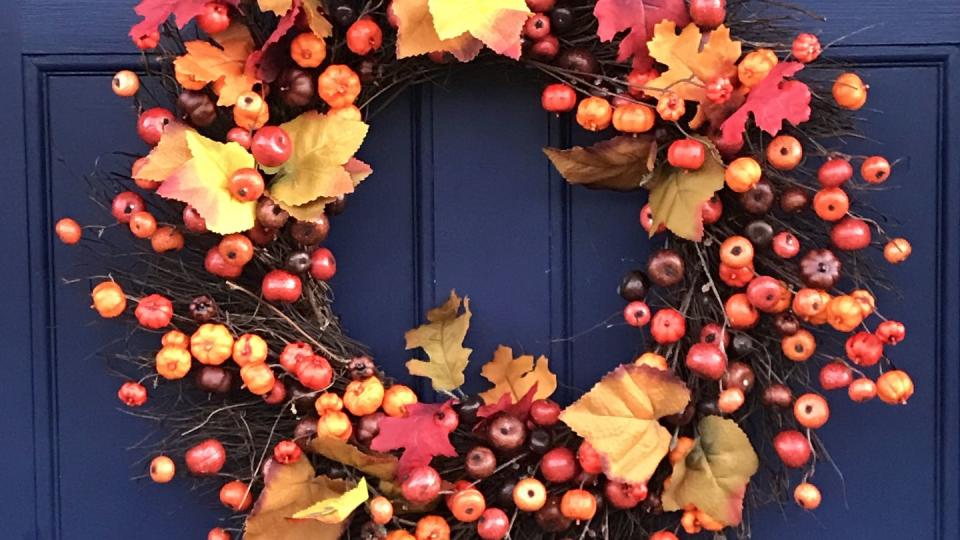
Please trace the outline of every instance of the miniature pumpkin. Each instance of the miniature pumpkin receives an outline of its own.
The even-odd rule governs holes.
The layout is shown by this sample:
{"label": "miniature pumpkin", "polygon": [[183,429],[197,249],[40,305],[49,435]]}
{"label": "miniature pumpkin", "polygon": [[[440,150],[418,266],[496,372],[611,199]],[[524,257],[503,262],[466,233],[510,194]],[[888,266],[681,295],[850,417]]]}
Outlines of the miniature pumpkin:
{"label": "miniature pumpkin", "polygon": [[383,410],[388,416],[395,417],[402,417],[407,415],[406,406],[419,402],[417,396],[412,389],[404,385],[393,385],[385,391],[382,404]]}
{"label": "miniature pumpkin", "polygon": [[323,392],[315,401],[315,408],[319,416],[322,416],[328,412],[335,411],[339,411],[343,409],[343,401],[338,394],[331,392]]}
{"label": "miniature pumpkin", "polygon": [[317,423],[317,435],[330,437],[346,441],[349,439],[352,433],[352,424],[348,416],[343,411],[329,411],[320,418]]}
{"label": "miniature pumpkin", "polygon": [[362,416],[373,413],[379,409],[383,401],[385,393],[384,388],[380,380],[375,377],[369,377],[367,378],[349,383],[344,393],[343,399],[344,405],[349,412],[356,416]]}
{"label": "miniature pumpkin", "polygon": [[189,336],[178,330],[170,330],[163,335],[161,342],[163,347],[172,347],[186,349],[189,347]]}
{"label": "miniature pumpkin", "polygon": [[254,362],[247,365],[241,368],[240,374],[246,388],[252,393],[256,395],[264,395],[270,393],[276,383],[276,378],[271,368],[266,364],[262,362]]}
{"label": "miniature pumpkin", "polygon": [[312,390],[323,390],[331,385],[333,378],[333,371],[327,359],[318,355],[310,355],[300,359],[296,366],[296,375],[298,379],[303,385]]}
{"label": "miniature pumpkin", "polygon": [[416,540],[449,540],[451,531],[449,525],[445,519],[437,515],[427,515],[418,520],[415,532],[415,536]]}
{"label": "miniature pumpkin", "polygon": [[914,385],[912,380],[906,372],[899,370],[894,370],[885,373],[879,377],[876,383],[877,396],[885,403],[893,405],[896,404],[906,404],[908,400],[914,393]]}
{"label": "miniature pumpkin", "polygon": [[201,363],[207,365],[220,365],[232,356],[234,340],[228,329],[222,324],[207,323],[200,326],[191,336],[190,347],[191,354]]}
{"label": "miniature pumpkin", "polygon": [[242,367],[254,363],[260,363],[265,361],[268,355],[268,346],[265,340],[261,337],[255,334],[248,333],[241,336],[234,342],[232,350],[232,357],[237,364]]}
{"label": "miniature pumpkin", "polygon": [[173,315],[173,306],[171,301],[167,298],[158,294],[152,294],[143,298],[139,301],[135,311],[135,315],[140,325],[149,329],[159,329],[165,327],[171,322]]}
{"label": "miniature pumpkin", "polygon": [[792,304],[792,310],[800,319],[810,322],[820,316],[825,314],[827,304],[831,298],[823,291],[810,288],[802,288],[794,296]]}
{"label": "miniature pumpkin", "polygon": [[126,307],[126,297],[121,287],[116,283],[112,281],[106,281],[97,285],[93,290],[91,294],[93,302],[93,308],[97,310],[100,316],[104,318],[114,318],[120,316],[124,311]]}
{"label": "miniature pumpkin", "polygon": [[843,295],[832,298],[826,305],[826,310],[827,322],[836,330],[842,332],[850,332],[860,325],[864,316],[860,301],[849,295]]}
{"label": "miniature pumpkin", "polygon": [[156,355],[156,371],[163,377],[169,380],[175,380],[180,379],[187,375],[191,367],[191,355],[187,350],[175,347],[163,347]]}
{"label": "miniature pumpkin", "polygon": [[864,318],[868,317],[876,311],[876,304],[875,297],[868,291],[859,289],[850,293],[850,296],[857,300],[860,306]]}

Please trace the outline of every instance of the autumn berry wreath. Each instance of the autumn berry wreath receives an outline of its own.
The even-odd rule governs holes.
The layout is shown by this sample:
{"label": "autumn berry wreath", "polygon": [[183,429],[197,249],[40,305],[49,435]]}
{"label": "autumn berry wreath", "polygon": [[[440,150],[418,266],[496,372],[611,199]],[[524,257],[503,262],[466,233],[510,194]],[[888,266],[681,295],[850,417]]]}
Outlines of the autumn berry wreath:
{"label": "autumn berry wreath", "polygon": [[[831,416],[824,392],[846,393],[851,400],[904,404],[914,391],[911,380],[886,354],[906,336],[903,324],[880,316],[870,290],[885,283],[864,259],[874,247],[893,265],[910,256],[909,241],[888,237],[848,195],[888,179],[892,166],[885,158],[846,155],[835,146],[855,129],[850,115],[866,103],[868,88],[858,76],[822,61],[818,37],[790,29],[803,12],[761,0],[476,0],[141,0],[131,38],[146,53],[148,80],[124,70],[112,79],[115,94],[136,99],[138,134],[152,149],[121,175],[109,175],[93,186],[96,196],[111,199],[112,217],[153,248],[147,252],[111,236],[111,229],[60,219],[55,232],[68,245],[95,229],[115,262],[92,287],[93,307],[105,318],[129,317],[148,337],[152,348],[115,353],[125,377],[117,396],[129,408],[147,408],[169,435],[151,443],[150,478],[169,483],[181,469],[218,487],[220,501],[238,516],[209,531],[208,539],[388,538],[399,539],[592,537],[666,539],[742,526],[744,499],[787,498],[812,511],[822,496],[811,480],[815,462],[828,458],[815,432]],[[332,220],[372,168],[355,157],[369,129],[364,121],[399,91],[467,61],[516,64],[545,76],[541,105],[549,113],[572,114],[583,129],[611,134],[595,146],[544,150],[568,183],[599,189],[650,191],[639,220],[659,249],[622,279],[623,319],[649,341],[644,354],[614,369],[566,408],[550,399],[558,384],[547,360],[498,348],[481,371],[491,388],[475,396],[460,391],[472,351],[463,346],[472,315],[469,301],[454,293],[405,336],[407,347],[425,355],[406,364],[410,374],[428,378],[443,401],[430,404],[380,371],[364,347],[344,335],[334,314],[328,281],[336,272],[335,256],[324,245]],[[759,468],[758,445],[773,447],[764,481],[750,481]]]}

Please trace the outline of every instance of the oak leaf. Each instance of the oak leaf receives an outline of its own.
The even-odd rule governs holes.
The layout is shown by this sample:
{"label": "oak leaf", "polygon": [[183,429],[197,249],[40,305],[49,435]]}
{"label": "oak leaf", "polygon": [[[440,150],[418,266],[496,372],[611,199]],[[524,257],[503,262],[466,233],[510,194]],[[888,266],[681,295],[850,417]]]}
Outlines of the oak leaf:
{"label": "oak leaf", "polygon": [[280,126],[291,137],[293,150],[289,159],[276,170],[276,175],[269,189],[270,196],[285,205],[298,206],[323,197],[334,197],[354,192],[355,180],[346,167],[361,145],[368,131],[368,125],[361,121],[325,115],[315,111],[309,111]]}
{"label": "oak leaf", "polygon": [[355,446],[336,438],[319,436],[311,442],[310,448],[312,452],[382,480],[391,480],[395,477],[398,464],[397,458],[390,454],[368,453],[361,450]]}
{"label": "oak leaf", "polygon": [[621,366],[605,376],[588,392],[561,413],[560,419],[575,432],[589,442],[602,455],[604,472],[610,479],[630,483],[644,483],[648,481],[669,449],[672,434],[657,421],[662,417],[682,412],[690,400],[690,392],[682,381],[671,373],[646,366],[631,365]]}
{"label": "oak leaf", "polygon": [[466,32],[448,39],[441,39],[437,33],[427,0],[393,0],[392,9],[398,20],[397,58],[401,59],[441,51],[450,53],[461,62],[468,62],[474,59],[483,47],[483,43],[479,40]]}
{"label": "oak leaf", "polygon": [[617,62],[624,62],[632,57],[634,68],[648,70],[652,65],[647,43],[651,39],[655,25],[666,19],[682,26],[690,22],[685,0],[598,0],[593,11],[598,23],[597,34],[601,41],[611,41],[617,33],[629,29],[629,33],[620,41]]}
{"label": "oak leaf", "polygon": [[[188,128],[183,134],[191,159],[178,168],[160,184],[157,193],[161,196],[190,204],[205,219],[208,230],[221,234],[230,234],[248,230],[255,225],[255,201],[245,202],[235,199],[229,189],[229,178],[238,169],[255,167],[254,159],[245,149],[235,142],[221,143],[207,138]],[[162,138],[174,135],[164,134]]]}
{"label": "oak leaf", "polygon": [[641,135],[636,137],[620,136],[585,147],[578,146],[565,150],[553,148],[544,148],[545,153],[561,175],[568,183],[594,189],[608,189],[618,191],[628,191],[637,189],[643,186],[654,166],[657,152],[655,138],[649,135]]}
{"label": "oak leaf", "polygon": [[724,184],[724,165],[716,149],[709,140],[698,138],[707,147],[706,160],[699,170],[691,170],[662,166],[652,183],[649,200],[653,221],[650,231],[653,235],[660,225],[664,225],[677,236],[694,241],[701,241],[703,233],[702,207]]}
{"label": "oak leaf", "polygon": [[453,39],[468,33],[480,41],[496,53],[518,60],[521,54],[521,45],[523,28],[531,12],[524,0],[475,0],[471,2],[460,0],[428,0],[429,10],[432,16],[434,29],[441,40]]}
{"label": "oak leaf", "polygon": [[[472,349],[462,346],[467,332],[472,314],[469,305],[469,298],[462,299],[452,290],[449,297],[444,304],[430,310],[427,314],[427,323],[405,333],[406,350],[421,348],[427,355],[430,361],[410,360],[405,364],[410,374],[430,378],[434,390],[449,392],[463,385],[465,379],[464,374]],[[459,313],[462,304],[464,313]]]}
{"label": "oak leaf", "polygon": [[724,146],[736,146],[741,145],[749,114],[753,113],[755,125],[772,136],[776,136],[783,127],[783,122],[787,121],[796,126],[811,119],[811,92],[806,84],[796,80],[784,81],[786,77],[793,76],[805,66],[797,62],[781,62],[771,70],[763,80],[751,89],[744,104],[724,121],[721,127],[722,137],[720,141]]}
{"label": "oak leaf", "polygon": [[438,404],[415,403],[407,406],[407,417],[386,417],[381,420],[379,434],[371,441],[371,449],[380,452],[385,452],[403,448],[396,476],[401,479],[412,469],[419,466],[428,465],[435,456],[457,457],[457,452],[449,440],[450,434],[444,426],[435,421],[435,415],[442,409],[451,407],[450,403]]}
{"label": "oak leaf", "polygon": [[345,522],[352,512],[369,499],[369,494],[366,479],[362,477],[357,485],[353,488],[337,496],[324,499],[317,502],[304,509],[297,512],[291,517],[294,519],[306,519],[328,524],[337,524]]}
{"label": "oak leaf", "polygon": [[741,522],[744,496],[748,482],[758,468],[758,458],[747,436],[734,421],[716,416],[707,416],[698,423],[699,436],[685,458],[674,465],[672,473],[665,485],[662,497],[664,510],[672,511],[685,509],[692,505],[726,526],[734,526]]}
{"label": "oak leaf", "polygon": [[701,46],[702,36],[699,28],[694,24],[687,25],[678,36],[676,32],[676,24],[672,21],[663,21],[655,26],[654,37],[648,44],[650,55],[659,62],[666,65],[668,69],[657,78],[647,84],[643,91],[655,97],[668,88],[684,99],[700,102],[706,102],[705,84],[717,78],[736,76],[736,63],[741,53],[741,42],[730,39],[730,29],[722,25],[711,32],[705,44]]}
{"label": "oak leaf", "polygon": [[314,468],[308,459],[300,459],[293,463],[285,465],[274,463],[268,469],[263,490],[256,502],[245,524],[244,538],[251,540],[335,540],[339,538],[345,527],[344,523],[330,524],[312,520],[294,520],[290,519],[296,512],[316,502],[340,496],[350,488],[344,480],[333,480],[324,476],[316,477]]}
{"label": "oak leaf", "polygon": [[[209,0],[142,0],[135,6],[134,11],[143,18],[130,29],[129,36],[135,39],[154,32],[173,14],[174,22],[178,28],[184,28],[191,20],[205,11],[205,7]],[[238,6],[239,0],[224,0],[225,3],[234,6]]]}
{"label": "oak leaf", "polygon": [[244,92],[250,91],[257,82],[256,78],[247,72],[247,61],[254,49],[253,39],[246,25],[237,20],[225,31],[214,36],[219,48],[207,41],[199,40],[185,42],[187,53],[177,58],[174,63],[178,73],[204,83],[214,83],[214,89],[219,96],[217,106],[231,106],[235,104],[239,95]]}
{"label": "oak leaf", "polygon": [[500,345],[495,352],[493,359],[481,368],[481,375],[496,386],[480,394],[486,404],[496,403],[503,395],[510,395],[513,400],[519,401],[525,397],[530,390],[536,387],[533,396],[533,400],[549,398],[557,389],[557,376],[549,370],[549,361],[545,356],[541,356],[534,361],[534,357],[530,355],[524,355],[514,358],[512,348]]}

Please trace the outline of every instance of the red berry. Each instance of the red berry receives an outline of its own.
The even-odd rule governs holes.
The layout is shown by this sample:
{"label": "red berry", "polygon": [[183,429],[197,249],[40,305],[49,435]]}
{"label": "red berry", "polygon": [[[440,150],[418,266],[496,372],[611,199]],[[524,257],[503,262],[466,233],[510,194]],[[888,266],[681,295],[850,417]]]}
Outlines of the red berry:
{"label": "red berry", "polygon": [[733,86],[729,78],[725,77],[719,77],[709,82],[706,86],[706,95],[709,100],[717,104],[722,104],[729,100],[733,92]]}
{"label": "red berry", "polygon": [[194,207],[187,205],[183,211],[182,217],[184,225],[188,231],[200,234],[208,231],[205,220]]}
{"label": "red berry", "polygon": [[799,468],[806,464],[809,460],[812,452],[810,444],[808,440],[801,432],[794,430],[785,430],[776,435],[773,442],[775,451],[786,466],[793,468]]}
{"label": "red berry", "polygon": [[559,416],[562,411],[561,407],[554,401],[547,399],[539,399],[532,403],[530,411],[530,416],[533,422],[538,425],[544,427],[549,427],[554,425],[559,421]]}
{"label": "red berry", "polygon": [[138,407],[143,405],[147,400],[147,390],[142,384],[132,381],[128,381],[121,386],[117,394],[119,399],[126,405],[130,407]]}
{"label": "red berry", "polygon": [[603,470],[603,464],[602,457],[588,441],[584,440],[578,449],[577,454],[577,459],[584,472],[590,474],[600,474]]}
{"label": "red berry", "polygon": [[818,38],[815,35],[807,33],[801,33],[795,39],[792,45],[792,55],[799,61],[803,63],[809,63],[814,61],[821,55],[821,45]]}
{"label": "red berry", "polygon": [[402,495],[409,501],[416,504],[426,504],[431,502],[436,499],[440,492],[442,481],[440,476],[436,470],[428,465],[413,468],[408,474],[406,478],[401,485]]}
{"label": "red berry", "polygon": [[242,202],[250,202],[258,200],[263,193],[264,189],[264,182],[263,178],[255,168],[242,168],[233,172],[228,181],[228,188],[233,198]]}
{"label": "red berry", "polygon": [[543,38],[536,41],[530,49],[530,55],[535,58],[544,61],[548,61],[552,60],[558,55],[560,48],[559,39],[553,35],[548,35]]}
{"label": "red berry", "polygon": [[690,16],[694,23],[704,29],[711,29],[715,28],[723,23],[726,17],[726,0],[691,0],[689,7]]}
{"label": "red berry", "polygon": [[234,127],[229,130],[226,135],[227,142],[235,142],[244,148],[249,149],[251,142],[252,136],[250,131],[246,129],[238,127]]}
{"label": "red berry", "polygon": [[643,301],[638,300],[631,302],[625,307],[623,312],[624,320],[631,326],[638,327],[642,327],[648,324],[651,318],[651,313],[647,304]]}
{"label": "red berry", "polygon": [[336,273],[336,259],[330,250],[321,246],[311,253],[311,260],[310,273],[313,278],[322,281],[329,281]]}
{"label": "red berry", "polygon": [[604,495],[613,507],[623,510],[634,508],[648,496],[648,490],[646,484],[630,484],[622,482],[612,481],[608,481],[604,490]]}
{"label": "red berry", "polygon": [[866,222],[860,219],[852,217],[846,217],[832,227],[831,232],[831,242],[838,248],[842,250],[848,251],[864,249],[869,246],[872,239],[872,235],[870,227]]}
{"label": "red berry", "polygon": [[558,113],[569,112],[576,106],[577,98],[575,90],[567,84],[557,83],[546,86],[542,92],[541,101],[542,107],[549,112]]}
{"label": "red berry", "polygon": [[720,346],[722,340],[722,348],[725,349],[730,345],[730,334],[726,331],[724,327],[716,323],[708,323],[701,328],[699,339],[701,343],[711,344]]}
{"label": "red berry", "polygon": [[523,31],[525,36],[533,40],[539,40],[549,35],[551,28],[550,18],[546,15],[542,13],[536,13],[528,18],[524,26]]}
{"label": "red berry", "polygon": [[797,255],[800,250],[800,243],[796,236],[787,231],[782,231],[774,236],[772,243],[772,249],[777,256],[784,259],[789,259]]}
{"label": "red berry", "polygon": [[156,107],[143,111],[138,118],[137,129],[138,134],[144,142],[152,146],[157,144],[160,140],[167,127],[175,122],[175,115],[170,111],[160,107]]}
{"label": "red berry", "polygon": [[683,139],[672,142],[668,150],[668,162],[675,167],[691,170],[696,170],[702,167],[706,158],[706,151],[705,146],[701,142],[694,139]]}
{"label": "red berry", "polygon": [[311,346],[302,342],[293,342],[286,345],[280,355],[279,360],[282,367],[287,371],[295,374],[297,366],[302,359],[313,356],[314,352]]}
{"label": "red berry", "polygon": [[266,167],[278,167],[285,163],[292,153],[292,141],[288,134],[281,128],[277,126],[264,126],[257,131],[252,137],[250,150],[257,163]]}
{"label": "red berry", "polygon": [[636,98],[641,98],[645,96],[644,89],[652,81],[658,78],[661,74],[656,69],[640,70],[634,69],[627,75],[628,90],[629,94]]}
{"label": "red berry", "polygon": [[185,461],[190,472],[195,475],[202,476],[207,476],[214,475],[220,472],[226,461],[226,451],[222,444],[216,439],[207,439],[190,448],[185,455]]}
{"label": "red berry", "polygon": [[757,276],[750,281],[746,291],[748,302],[761,311],[768,312],[772,312],[780,302],[783,290],[783,286],[777,279],[767,276]]}
{"label": "red berry", "polygon": [[556,3],[556,0],[526,0],[526,3],[529,9],[534,12],[541,13],[549,11],[553,9]]}
{"label": "red berry", "polygon": [[510,519],[503,510],[496,508],[488,508],[482,513],[477,525],[477,534],[483,540],[501,540],[506,537],[510,529]]}
{"label": "red berry", "polygon": [[723,212],[723,206],[720,198],[715,196],[701,205],[701,217],[704,225],[708,225],[718,222]]}
{"label": "red berry", "polygon": [[231,21],[228,6],[219,2],[212,1],[205,4],[202,13],[196,17],[197,25],[202,31],[208,34],[217,34],[226,30],[229,26]]}
{"label": "red berry", "polygon": [[727,357],[723,350],[716,344],[697,343],[691,346],[687,353],[685,362],[687,367],[692,371],[705,378],[713,380],[720,380],[726,371],[727,365]]}
{"label": "red berry", "polygon": [[852,177],[854,173],[853,168],[848,160],[841,158],[832,158],[825,162],[818,170],[818,180],[821,186],[826,188],[833,187],[839,187]]}
{"label": "red berry", "polygon": [[132,37],[134,43],[137,48],[141,50],[149,50],[157,47],[160,39],[160,35],[158,31],[155,30],[138,36]]}
{"label": "red berry", "polygon": [[382,45],[383,39],[382,31],[379,25],[370,17],[362,17],[353,23],[348,30],[346,38],[348,47],[351,52],[360,56],[364,56],[374,51],[379,50]]}
{"label": "red berry", "polygon": [[333,370],[328,360],[322,356],[316,355],[312,355],[302,359],[297,364],[295,374],[300,383],[311,390],[323,390],[329,387],[333,380]]}
{"label": "red berry", "polygon": [[820,386],[826,390],[834,390],[848,387],[853,379],[853,371],[843,362],[838,360],[826,364],[820,369],[819,376]]}
{"label": "red berry", "polygon": [[111,207],[111,212],[114,218],[120,223],[129,223],[132,215],[145,210],[145,205],[143,200],[137,193],[126,191],[118,194],[114,197]]}
{"label": "red berry", "polygon": [[208,250],[204,263],[205,270],[214,275],[227,279],[233,279],[239,277],[242,273],[244,267],[232,264],[225,258],[221,254],[218,248],[215,246]]}
{"label": "red berry", "polygon": [[171,322],[173,315],[173,303],[167,298],[158,294],[152,294],[143,298],[139,301],[135,311],[135,315],[140,325],[146,328],[155,330],[166,327]]}
{"label": "red berry", "polygon": [[541,459],[540,466],[540,470],[545,480],[555,483],[561,483],[569,481],[573,479],[577,472],[577,462],[572,451],[565,447],[559,447],[549,450]]}
{"label": "red berry", "polygon": [[685,320],[682,314],[674,309],[670,308],[665,308],[660,310],[652,317],[651,328],[651,334],[654,340],[659,344],[663,345],[675,343],[681,339],[686,333],[686,325]]}
{"label": "red berry", "polygon": [[883,354],[884,346],[884,342],[877,336],[868,332],[862,331],[849,337],[845,344],[845,351],[848,358],[859,366],[866,367],[872,366],[878,363]]}
{"label": "red berry", "polygon": [[278,442],[274,449],[273,456],[278,463],[285,464],[289,464],[298,461],[302,455],[302,451],[298,445],[293,440],[285,440]]}
{"label": "red berry", "polygon": [[889,320],[880,323],[875,331],[875,335],[884,343],[890,345],[895,345],[903,341],[906,332],[905,325],[897,321]]}
{"label": "red berry", "polygon": [[262,281],[262,292],[263,298],[270,302],[293,303],[300,299],[302,291],[302,285],[299,277],[287,271],[278,269],[271,271],[265,275]]}

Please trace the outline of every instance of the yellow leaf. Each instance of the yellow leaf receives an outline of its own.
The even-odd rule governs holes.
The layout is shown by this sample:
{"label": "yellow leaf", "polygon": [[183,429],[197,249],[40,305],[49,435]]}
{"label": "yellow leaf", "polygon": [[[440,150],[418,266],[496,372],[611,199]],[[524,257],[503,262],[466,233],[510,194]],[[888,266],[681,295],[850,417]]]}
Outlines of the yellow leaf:
{"label": "yellow leaf", "polygon": [[440,39],[434,26],[434,21],[428,6],[428,0],[394,0],[392,7],[398,21],[397,58],[401,59],[439,51],[451,52],[460,62],[468,62],[474,59],[483,47],[483,43],[466,32],[448,39]]}
{"label": "yellow leaf", "polygon": [[291,464],[283,465],[276,463],[271,466],[265,481],[265,486],[245,524],[244,538],[248,540],[337,540],[345,528],[343,523],[331,524],[313,520],[293,520],[289,518],[296,512],[316,502],[340,496],[349,489],[346,482],[325,477],[315,477],[315,472],[308,459],[301,459]]}
{"label": "yellow leaf", "polygon": [[332,36],[332,25],[324,15],[321,0],[303,0],[303,9],[305,13],[308,26],[315,35],[320,38],[326,38]]}
{"label": "yellow leaf", "polygon": [[741,522],[745,489],[752,475],[756,473],[759,463],[758,458],[747,436],[734,421],[716,416],[707,416],[701,420],[698,426],[699,437],[684,459],[675,464],[662,495],[663,508],[668,511],[682,510],[692,505],[726,526],[734,526]]}
{"label": "yellow leaf", "polygon": [[254,158],[236,142],[222,143],[208,139],[192,130],[185,130],[185,139],[192,158],[164,180],[157,192],[161,196],[191,204],[205,220],[208,229],[219,234],[230,234],[248,230],[255,225],[255,212],[256,202],[241,202],[232,197],[228,186],[230,177],[237,169],[255,167]]}
{"label": "yellow leaf", "polygon": [[724,186],[724,165],[712,143],[708,139],[696,137],[707,147],[706,160],[699,170],[689,170],[665,166],[658,171],[659,178],[654,178],[650,191],[649,202],[653,220],[650,230],[652,236],[662,223],[677,236],[694,241],[701,241],[703,232],[702,205]]}
{"label": "yellow leaf", "polygon": [[[428,323],[405,333],[406,349],[422,348],[429,357],[429,361],[411,360],[406,363],[407,370],[413,375],[431,378],[433,388],[438,391],[451,391],[461,386],[464,382],[464,371],[468,363],[472,349],[462,347],[468,329],[471,316],[468,297],[461,300],[453,290],[446,303],[429,311],[427,315]],[[461,302],[465,311],[460,313]]]}
{"label": "yellow leaf", "polygon": [[471,2],[460,0],[428,0],[429,10],[432,16],[436,32],[440,39],[451,39],[460,36],[466,32],[478,39],[495,52],[518,60],[521,53],[521,42],[523,27],[531,12],[524,0],[475,0]]}
{"label": "yellow leaf", "polygon": [[217,84],[213,85],[219,96],[217,104],[221,106],[231,106],[235,104],[239,95],[250,90],[257,82],[256,78],[246,75],[245,66],[248,56],[254,51],[254,42],[246,25],[241,22],[235,22],[225,31],[216,35],[219,48],[206,41],[197,40],[185,42],[187,53],[174,61],[177,72],[187,75],[198,81]]}
{"label": "yellow leaf", "polygon": [[292,155],[279,169],[270,188],[270,196],[286,205],[297,206],[308,203],[322,197],[334,197],[353,192],[355,185],[354,178],[346,167],[361,145],[368,131],[368,125],[361,121],[323,115],[315,111],[308,111],[281,126],[291,138],[293,147]]}
{"label": "yellow leaf", "polygon": [[[299,205],[289,205],[281,201],[277,200],[277,204],[295,219],[303,221],[312,221],[318,219],[325,214],[325,206],[335,201],[337,197],[321,197],[312,201]],[[347,162],[344,168],[351,177],[354,187],[358,185],[372,173],[372,168],[367,164],[357,159],[353,158]]]}
{"label": "yellow leaf", "polygon": [[653,38],[648,44],[650,55],[655,59],[669,68],[656,79],[647,84],[645,91],[654,96],[661,94],[658,90],[669,89],[685,99],[700,102],[706,102],[705,84],[719,77],[732,77],[736,75],[736,63],[741,53],[741,42],[731,40],[729,28],[722,25],[711,33],[706,43],[701,49],[701,32],[695,24],[687,25],[678,36],[675,22],[666,20],[656,25]]}
{"label": "yellow leaf", "polygon": [[644,483],[648,481],[669,449],[672,434],[657,422],[661,417],[679,413],[684,410],[690,399],[690,392],[682,381],[671,373],[645,366],[625,365],[604,376],[591,390],[563,411],[560,418],[575,432],[589,442],[604,457],[604,471],[610,479],[631,483]]}
{"label": "yellow leaf", "polygon": [[306,508],[295,513],[291,518],[296,519],[309,519],[329,524],[338,524],[344,522],[354,510],[368,500],[369,496],[366,480],[362,476],[357,486],[339,496],[322,500]]}
{"label": "yellow leaf", "polygon": [[511,394],[514,403],[519,402],[536,383],[537,389],[533,399],[545,399],[551,396],[557,388],[557,376],[549,370],[549,360],[544,356],[540,356],[535,363],[532,355],[523,355],[515,359],[511,348],[502,345],[495,351],[493,359],[482,367],[481,375],[494,384],[494,388],[480,394],[486,404],[496,403],[505,394]]}
{"label": "yellow leaf", "polygon": [[192,158],[191,154],[186,141],[186,133],[188,129],[178,123],[170,126],[165,130],[159,142],[151,151],[146,158],[145,163],[137,172],[135,179],[157,182],[163,181]]}
{"label": "yellow leaf", "polygon": [[258,5],[261,11],[266,12],[272,12],[279,16],[283,16],[292,8],[293,4],[292,0],[258,0]]}
{"label": "yellow leaf", "polygon": [[365,453],[355,446],[336,438],[317,436],[311,444],[310,449],[315,453],[353,468],[382,480],[394,480],[398,463],[398,459],[391,454]]}

